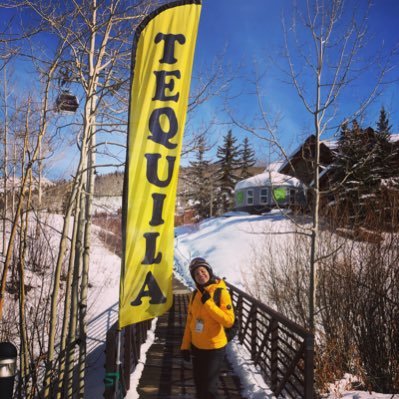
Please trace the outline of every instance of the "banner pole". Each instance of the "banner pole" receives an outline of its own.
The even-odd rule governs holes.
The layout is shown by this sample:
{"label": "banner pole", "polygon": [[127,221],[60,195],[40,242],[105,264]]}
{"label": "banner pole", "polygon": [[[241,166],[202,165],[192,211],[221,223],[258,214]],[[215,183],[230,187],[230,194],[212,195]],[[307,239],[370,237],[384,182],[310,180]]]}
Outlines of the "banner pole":
{"label": "banner pole", "polygon": [[121,377],[122,373],[121,366],[122,362],[121,361],[121,329],[117,327],[116,334],[117,341],[116,358],[116,373],[117,379],[116,377],[115,395],[115,399],[119,399],[120,397],[120,391]]}

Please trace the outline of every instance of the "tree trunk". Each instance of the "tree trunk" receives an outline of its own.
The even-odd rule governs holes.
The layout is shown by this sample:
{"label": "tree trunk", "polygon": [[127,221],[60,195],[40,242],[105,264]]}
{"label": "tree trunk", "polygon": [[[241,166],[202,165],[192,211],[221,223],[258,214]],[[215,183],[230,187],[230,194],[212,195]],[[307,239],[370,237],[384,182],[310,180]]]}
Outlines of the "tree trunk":
{"label": "tree trunk", "polygon": [[[70,318],[71,296],[71,291],[73,275],[75,255],[77,236],[77,223],[73,223],[73,229],[72,238],[70,248],[70,252],[66,282],[64,305],[63,323],[61,336],[60,349],[60,354],[59,369],[56,394],[56,399],[62,399],[63,386],[65,369],[66,355],[66,345]],[[77,210],[77,199],[75,195],[74,203],[73,207]]]}
{"label": "tree trunk", "polygon": [[8,108],[7,99],[8,95],[7,78],[6,72],[7,70],[7,66],[4,66],[4,131],[3,144],[4,148],[3,171],[3,215],[2,213],[3,221],[3,225],[2,248],[2,254],[5,255],[6,241],[7,218],[7,214],[8,202],[7,196],[8,164],[8,154],[7,150],[8,140]]}
{"label": "tree trunk", "polygon": [[29,374],[30,358],[28,348],[28,340],[25,310],[25,301],[26,297],[24,284],[25,278],[25,272],[26,245],[28,238],[29,216],[29,209],[31,200],[32,188],[32,174],[30,170],[29,175],[29,180],[28,197],[26,203],[25,222],[24,219],[24,215],[21,214],[20,246],[19,261],[19,277],[20,282],[19,293],[20,328],[21,354],[20,352],[21,372],[21,383],[26,397],[28,398],[32,396],[32,384],[29,384],[30,375]]}
{"label": "tree trunk", "polygon": [[311,245],[310,250],[310,277],[309,300],[309,327],[312,332],[315,332],[315,317],[316,299],[318,280],[318,251],[319,229],[319,213],[320,191],[319,187],[320,149],[321,123],[322,118],[321,111],[321,100],[322,74],[324,59],[324,44],[321,37],[316,43],[317,52],[316,85],[315,107],[313,115],[314,119],[315,139],[315,156],[313,173],[314,171],[314,186],[313,190],[314,196],[313,200],[312,219]]}
{"label": "tree trunk", "polygon": [[[18,222],[20,218],[25,197],[25,193],[27,182],[28,177],[32,168],[32,162],[30,161],[26,167],[26,171],[22,176],[21,181],[20,194],[18,203],[16,211],[14,217],[7,249],[6,257],[3,270],[0,291],[0,320],[2,319],[3,307],[4,303],[4,299],[6,288],[8,270],[10,266],[14,247],[14,242],[16,237]],[[29,125],[30,107],[28,103],[28,109],[26,117],[26,121],[23,153],[22,154],[22,170],[25,170],[25,159],[28,148]]]}
{"label": "tree trunk", "polygon": [[81,344],[77,337],[78,306],[79,302],[79,279],[82,269],[82,261],[85,211],[84,206],[86,184],[83,182],[81,191],[77,200],[77,207],[75,211],[75,223],[77,223],[77,235],[74,264],[74,269],[71,293],[71,307],[69,327],[66,349],[66,362],[63,389],[66,396],[64,397],[72,397],[74,385],[74,373],[73,373],[75,361],[75,348],[76,344]]}
{"label": "tree trunk", "polygon": [[[94,126],[90,131],[89,143],[87,177],[87,187],[85,208],[86,222],[84,238],[83,261],[83,267],[81,285],[80,312],[80,339],[81,341],[79,357],[79,397],[84,399],[84,385],[86,360],[87,340],[87,304],[88,282],[90,256],[91,240],[92,207],[92,203],[94,191],[94,185],[95,155],[94,151],[95,145],[95,137]],[[95,106],[95,95],[93,98],[93,104],[91,112],[94,112]]]}

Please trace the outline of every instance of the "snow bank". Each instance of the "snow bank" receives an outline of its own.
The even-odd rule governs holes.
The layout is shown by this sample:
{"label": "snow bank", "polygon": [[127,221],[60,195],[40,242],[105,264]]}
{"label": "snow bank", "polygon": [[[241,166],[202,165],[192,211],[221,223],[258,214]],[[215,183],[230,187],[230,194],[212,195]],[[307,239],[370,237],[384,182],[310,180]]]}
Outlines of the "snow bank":
{"label": "snow bank", "polygon": [[93,212],[96,213],[100,213],[117,214],[120,209],[121,209],[122,205],[122,197],[120,196],[104,196],[100,197],[94,197],[93,200]]}
{"label": "snow bank", "polygon": [[[194,226],[179,227],[175,233],[175,269],[185,280],[187,285],[194,287],[188,269],[188,264],[193,257],[200,256],[205,257],[211,265],[216,275],[226,278],[228,282],[240,288],[245,290],[243,279],[248,270],[254,251],[264,243],[264,233],[271,240],[277,239],[282,240],[281,236],[277,237],[269,234],[275,232],[286,232],[295,230],[289,220],[282,215],[280,211],[276,210],[264,215],[251,215],[239,213],[235,216],[208,219]],[[259,239],[261,233],[262,240]]]}

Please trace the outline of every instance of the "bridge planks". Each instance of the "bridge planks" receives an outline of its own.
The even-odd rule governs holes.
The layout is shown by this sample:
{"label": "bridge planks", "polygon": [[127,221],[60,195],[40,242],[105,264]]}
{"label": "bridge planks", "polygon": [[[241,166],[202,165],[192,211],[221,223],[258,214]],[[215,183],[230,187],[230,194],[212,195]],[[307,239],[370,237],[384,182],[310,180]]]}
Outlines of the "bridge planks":
{"label": "bridge planks", "polygon": [[[155,335],[155,341],[147,353],[147,357],[145,365],[137,390],[140,399],[195,399],[195,390],[192,375],[191,365],[184,364],[183,360],[180,356],[180,346],[187,313],[187,307],[189,299],[189,290],[174,278],[173,284],[174,294],[174,300],[171,310],[158,319]],[[221,375],[219,385],[219,392],[220,396],[226,399],[239,399],[243,398],[240,393],[240,382],[237,376],[235,376],[229,364],[226,360]]]}

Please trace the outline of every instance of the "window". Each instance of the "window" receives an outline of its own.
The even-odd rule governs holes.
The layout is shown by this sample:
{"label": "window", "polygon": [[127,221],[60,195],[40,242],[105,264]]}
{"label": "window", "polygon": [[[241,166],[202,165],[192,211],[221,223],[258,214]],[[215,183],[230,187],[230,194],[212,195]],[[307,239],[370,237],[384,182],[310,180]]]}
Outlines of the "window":
{"label": "window", "polygon": [[262,188],[260,191],[259,197],[260,201],[260,204],[267,204],[268,202],[268,189],[266,188]]}
{"label": "window", "polygon": [[247,200],[247,204],[249,205],[253,205],[254,203],[254,192],[251,188],[250,190],[247,190],[247,197],[246,195]]}

